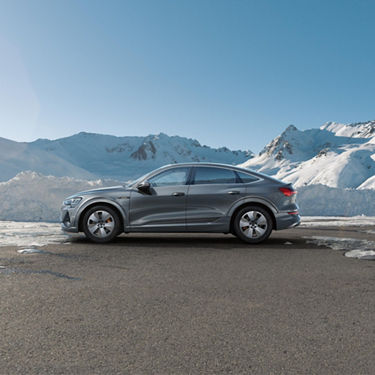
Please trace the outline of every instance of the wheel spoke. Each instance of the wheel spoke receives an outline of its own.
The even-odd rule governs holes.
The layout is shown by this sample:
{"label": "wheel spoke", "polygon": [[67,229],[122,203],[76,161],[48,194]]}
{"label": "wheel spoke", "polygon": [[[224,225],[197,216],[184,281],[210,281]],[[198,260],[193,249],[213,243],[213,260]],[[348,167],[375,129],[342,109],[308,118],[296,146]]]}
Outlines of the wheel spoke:
{"label": "wheel spoke", "polygon": [[102,212],[101,213],[101,220],[105,221],[109,219],[107,218],[111,218],[111,216],[108,212],[104,211]]}
{"label": "wheel spoke", "polygon": [[255,211],[251,211],[247,213],[247,215],[250,219],[251,221],[255,221],[256,219],[256,213]]}
{"label": "wheel spoke", "polygon": [[241,229],[243,227],[248,227],[249,225],[249,221],[244,219],[243,216],[240,221],[240,225]]}
{"label": "wheel spoke", "polygon": [[94,214],[91,214],[88,220],[89,223],[96,223],[94,224],[98,223],[99,220],[96,212],[92,213]]}
{"label": "wheel spoke", "polygon": [[89,231],[93,234],[95,234],[95,233],[97,230],[98,229],[97,224],[89,224],[88,227]]}
{"label": "wheel spoke", "polygon": [[260,215],[257,219],[256,221],[257,225],[262,227],[266,225],[267,223],[266,218],[262,215]]}
{"label": "wheel spoke", "polygon": [[107,233],[104,228],[99,228],[99,231],[98,232],[100,237],[102,237],[102,238],[107,236]]}
{"label": "wheel spoke", "polygon": [[113,229],[114,227],[114,223],[113,221],[109,221],[111,222],[108,222],[104,224],[104,228],[106,228],[110,233]]}
{"label": "wheel spoke", "polygon": [[247,236],[250,236],[250,227],[249,226],[245,229],[242,228],[243,233]]}
{"label": "wheel spoke", "polygon": [[256,236],[254,237],[260,237],[265,233],[265,229],[262,228],[258,226],[254,228],[255,233],[256,231]]}

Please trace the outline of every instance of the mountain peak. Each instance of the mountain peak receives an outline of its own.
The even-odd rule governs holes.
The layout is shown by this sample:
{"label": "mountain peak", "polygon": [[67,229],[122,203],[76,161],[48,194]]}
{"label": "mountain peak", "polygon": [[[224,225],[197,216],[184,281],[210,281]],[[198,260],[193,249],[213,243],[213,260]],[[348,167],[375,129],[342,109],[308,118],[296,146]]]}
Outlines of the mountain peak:
{"label": "mountain peak", "polygon": [[297,127],[292,124],[291,124],[285,129],[284,133],[292,132],[294,131],[298,131]]}

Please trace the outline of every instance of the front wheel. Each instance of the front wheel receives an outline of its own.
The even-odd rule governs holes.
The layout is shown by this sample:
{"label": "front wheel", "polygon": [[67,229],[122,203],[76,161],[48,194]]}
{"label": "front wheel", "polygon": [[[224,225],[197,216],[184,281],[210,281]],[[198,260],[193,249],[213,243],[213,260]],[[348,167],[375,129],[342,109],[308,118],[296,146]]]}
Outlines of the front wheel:
{"label": "front wheel", "polygon": [[272,220],[270,214],[266,210],[261,207],[257,206],[247,206],[240,210],[236,215],[234,219],[233,227],[235,235],[240,239],[248,243],[254,244],[262,242],[267,239],[270,235],[272,231]]}
{"label": "front wheel", "polygon": [[87,238],[94,242],[99,243],[104,243],[109,242],[115,238],[119,234],[120,230],[120,219],[118,215],[114,210],[109,207],[105,206],[94,206],[87,211],[84,215],[83,222],[83,230]]}

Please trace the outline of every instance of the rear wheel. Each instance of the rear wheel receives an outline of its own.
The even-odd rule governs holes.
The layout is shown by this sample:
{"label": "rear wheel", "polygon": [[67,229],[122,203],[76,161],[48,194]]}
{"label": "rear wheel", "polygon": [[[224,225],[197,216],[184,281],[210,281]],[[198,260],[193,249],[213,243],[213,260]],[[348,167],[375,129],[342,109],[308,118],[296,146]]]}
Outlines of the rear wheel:
{"label": "rear wheel", "polygon": [[234,232],[237,237],[245,242],[254,244],[262,242],[267,239],[270,235],[272,231],[272,220],[270,214],[266,210],[261,207],[257,206],[248,206],[238,211],[234,219],[233,226]]}
{"label": "rear wheel", "polygon": [[119,216],[116,211],[109,207],[105,206],[94,206],[87,211],[84,215],[83,222],[83,230],[86,236],[92,241],[98,243],[104,243],[109,242],[115,238],[120,232],[120,220]]}

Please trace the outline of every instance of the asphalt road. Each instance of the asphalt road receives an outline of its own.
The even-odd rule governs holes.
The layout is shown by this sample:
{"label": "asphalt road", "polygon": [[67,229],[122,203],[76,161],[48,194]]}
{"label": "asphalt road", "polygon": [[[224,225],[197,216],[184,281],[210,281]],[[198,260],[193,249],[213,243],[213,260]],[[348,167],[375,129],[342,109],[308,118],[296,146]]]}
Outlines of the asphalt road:
{"label": "asphalt road", "polygon": [[355,228],[327,231],[296,228],[292,230],[277,232],[263,245],[248,246],[230,235],[139,235],[122,236],[113,244],[96,246],[81,239],[70,245],[48,245],[41,254],[18,254],[14,246],[0,249],[0,291],[0,374],[298,374],[374,374],[375,364],[374,346],[375,340],[375,262],[345,258],[342,252],[307,244],[303,236],[330,235],[363,238],[372,235],[358,232]]}

